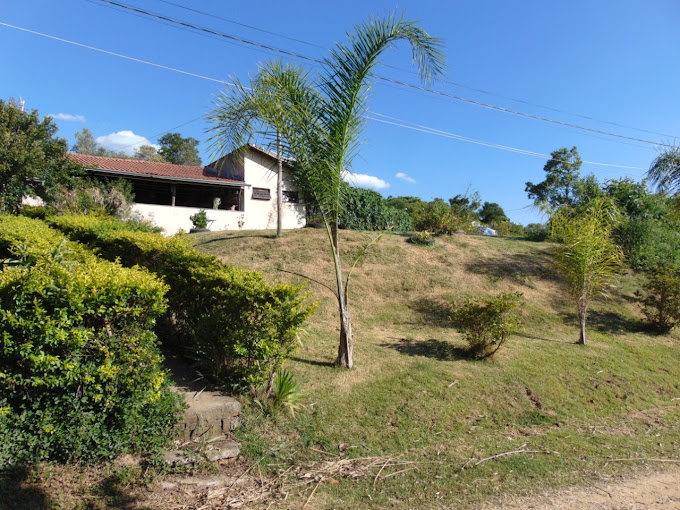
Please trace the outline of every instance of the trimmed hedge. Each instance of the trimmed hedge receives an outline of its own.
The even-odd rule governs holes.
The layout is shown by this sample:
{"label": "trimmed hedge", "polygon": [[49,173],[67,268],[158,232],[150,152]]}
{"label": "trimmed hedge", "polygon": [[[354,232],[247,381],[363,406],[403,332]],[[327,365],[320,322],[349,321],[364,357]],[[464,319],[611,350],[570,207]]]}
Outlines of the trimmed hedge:
{"label": "trimmed hedge", "polygon": [[99,259],[83,247],[71,242],[39,221],[27,218],[0,216],[0,254],[12,254],[13,260],[3,265],[0,277],[0,467],[17,463],[45,459],[63,461],[90,461],[111,458],[128,451],[142,452],[155,449],[166,443],[182,409],[177,396],[170,393],[153,329],[156,319],[167,309],[164,297],[168,287],[146,270],[124,268],[117,264]]}
{"label": "trimmed hedge", "polygon": [[199,253],[187,238],[175,237],[167,238],[157,234],[121,230],[120,222],[84,216],[62,216],[50,218],[49,223],[74,239],[97,249],[100,255],[110,260],[120,260],[124,266],[140,265],[162,277],[170,287],[168,295],[169,310],[163,322],[165,329],[159,336],[181,347],[186,355],[194,360],[202,372],[233,388],[255,387],[270,379],[297,345],[297,334],[302,324],[315,309],[315,305],[307,302],[308,294],[302,292],[302,286],[279,283],[267,283],[260,273],[223,265],[215,257]]}

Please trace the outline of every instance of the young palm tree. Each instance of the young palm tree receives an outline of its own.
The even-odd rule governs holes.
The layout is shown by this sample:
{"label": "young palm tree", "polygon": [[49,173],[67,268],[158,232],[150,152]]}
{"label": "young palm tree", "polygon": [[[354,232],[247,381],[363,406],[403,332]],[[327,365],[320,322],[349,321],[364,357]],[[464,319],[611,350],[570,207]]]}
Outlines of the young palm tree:
{"label": "young palm tree", "polygon": [[657,186],[657,189],[662,192],[668,192],[676,196],[680,191],[680,146],[674,145],[672,146],[667,146],[653,162],[648,171],[647,177],[653,185]]}
{"label": "young palm tree", "polygon": [[565,278],[569,293],[576,303],[580,328],[579,344],[586,344],[586,325],[589,305],[593,298],[604,293],[609,283],[623,262],[623,253],[613,240],[612,234],[618,212],[612,202],[604,198],[595,198],[583,210],[577,213],[567,208],[561,208],[550,218],[552,237],[563,242],[557,249],[556,257],[557,265]]}
{"label": "young palm tree", "polygon": [[296,181],[310,204],[319,210],[327,231],[336,276],[336,289],[340,318],[340,342],[336,364],[349,368],[353,366],[353,340],[347,290],[350,274],[344,275],[340,258],[338,220],[343,201],[344,178],[359,150],[370,86],[371,71],[377,66],[379,55],[396,41],[405,40],[411,45],[414,63],[425,81],[442,75],[444,60],[440,41],[430,36],[413,22],[405,20],[401,17],[390,16],[383,19],[375,19],[356,27],[347,44],[338,44],[324,61],[322,73],[314,80],[300,68],[276,63],[263,65],[248,90],[237,81],[230,94],[220,97],[209,118],[213,125],[211,129],[215,147],[222,153],[239,146],[259,128],[274,130],[283,137],[285,155],[294,161]]}

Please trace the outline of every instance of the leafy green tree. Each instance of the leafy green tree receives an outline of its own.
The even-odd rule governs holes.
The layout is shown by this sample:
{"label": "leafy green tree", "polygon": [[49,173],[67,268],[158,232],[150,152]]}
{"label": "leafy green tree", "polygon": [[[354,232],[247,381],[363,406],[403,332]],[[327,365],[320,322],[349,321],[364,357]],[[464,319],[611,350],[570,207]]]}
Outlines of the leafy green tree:
{"label": "leafy green tree", "polygon": [[97,143],[91,131],[87,128],[84,128],[80,131],[75,133],[74,136],[77,142],[72,146],[71,150],[76,153],[96,156],[128,159],[129,158],[123,151],[115,151],[109,150]]}
{"label": "leafy green tree", "polygon": [[660,192],[669,193],[676,196],[680,191],[680,146],[674,145],[672,146],[667,146],[652,163],[647,173],[647,177],[653,185],[655,185]]}
{"label": "leafy green tree", "polygon": [[613,240],[613,229],[616,223],[618,211],[612,202],[605,198],[597,198],[586,207],[576,212],[567,208],[561,208],[551,218],[551,235],[562,242],[557,248],[556,262],[566,280],[568,291],[576,303],[580,328],[579,344],[586,344],[586,325],[589,305],[593,298],[604,293],[611,280],[623,262],[623,253]]}
{"label": "leafy green tree", "polygon": [[465,222],[469,222],[479,220],[479,215],[477,211],[481,204],[481,200],[479,193],[475,192],[470,195],[466,194],[459,194],[454,197],[449,199],[449,204],[454,215]]}
{"label": "leafy green tree", "polygon": [[345,278],[340,257],[339,218],[343,203],[344,177],[358,153],[370,87],[371,74],[381,53],[397,41],[406,40],[410,43],[415,63],[425,79],[441,74],[444,63],[439,41],[430,36],[413,22],[392,16],[380,20],[374,19],[357,27],[355,33],[350,35],[348,44],[339,44],[324,61],[323,69],[313,85],[309,77],[300,68],[273,63],[262,66],[255,81],[262,84],[251,91],[257,94],[260,89],[268,91],[263,102],[250,100],[252,93],[238,84],[232,91],[235,100],[218,102],[218,107],[210,117],[217,146],[222,151],[240,146],[250,136],[254,118],[269,124],[273,109],[282,113],[284,121],[279,131],[285,143],[288,156],[294,160],[298,184],[321,214],[328,236],[335,270],[336,286],[335,295],[337,299],[340,317],[340,344],[338,350],[337,365],[349,368],[353,366],[353,340],[347,290],[351,269]]}
{"label": "leafy green tree", "polygon": [[72,177],[82,173],[82,168],[67,156],[68,145],[66,139],[54,137],[58,129],[49,116],[40,119],[37,110],[30,112],[23,111],[13,100],[5,101],[0,100],[0,213],[17,213],[21,205],[22,198],[26,196],[37,196],[46,201],[50,193],[55,187],[72,182]]}
{"label": "leafy green tree", "polygon": [[394,197],[390,196],[384,200],[387,205],[395,209],[400,210],[406,211],[410,215],[413,211],[424,203],[424,201],[418,197],[408,196],[404,196]]}
{"label": "leafy green tree", "polygon": [[570,206],[574,205],[577,194],[575,188],[579,180],[579,173],[582,161],[575,146],[570,150],[565,147],[551,152],[551,158],[544,167],[546,178],[543,182],[537,184],[526,182],[526,192],[535,205],[548,206],[553,210],[564,205]]}
{"label": "leafy green tree", "polygon": [[156,148],[150,145],[142,145],[135,149],[133,158],[137,160],[155,162],[167,162],[158,152]]}
{"label": "leafy green tree", "polygon": [[509,219],[500,205],[496,203],[484,202],[479,212],[480,220],[483,223],[488,224],[500,222],[508,222]]}
{"label": "leafy green tree", "polygon": [[183,138],[179,133],[167,133],[159,138],[158,142],[161,146],[158,152],[167,162],[178,165],[201,166],[201,161],[197,149],[199,141],[190,137]]}

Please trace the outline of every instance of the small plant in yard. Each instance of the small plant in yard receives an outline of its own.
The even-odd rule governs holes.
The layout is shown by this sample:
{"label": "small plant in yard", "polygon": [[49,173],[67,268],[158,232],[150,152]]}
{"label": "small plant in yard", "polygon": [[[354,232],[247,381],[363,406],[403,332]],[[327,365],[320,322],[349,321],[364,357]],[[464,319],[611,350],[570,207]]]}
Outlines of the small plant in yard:
{"label": "small plant in yard", "polygon": [[301,386],[295,380],[292,373],[286,369],[279,369],[276,373],[276,378],[270,391],[266,392],[264,396],[255,400],[257,404],[264,413],[268,415],[275,416],[282,408],[286,408],[292,417],[300,407],[300,401],[303,395]]}
{"label": "small plant in yard", "polygon": [[497,297],[467,298],[464,303],[455,307],[451,316],[453,323],[461,332],[464,338],[468,343],[468,353],[478,359],[489,357],[497,352],[509,336],[519,330],[522,322],[522,293],[501,293]]}
{"label": "small plant in yard", "polygon": [[431,246],[436,242],[432,234],[428,231],[420,231],[412,235],[408,240],[411,243],[419,245],[427,245]]}
{"label": "small plant in yard", "polygon": [[189,217],[196,229],[202,229],[207,228],[208,221],[206,212],[203,208],[200,211]]}
{"label": "small plant in yard", "polygon": [[666,334],[680,322],[680,270],[668,268],[648,275],[642,292],[638,291],[635,294],[648,323],[656,330]]}

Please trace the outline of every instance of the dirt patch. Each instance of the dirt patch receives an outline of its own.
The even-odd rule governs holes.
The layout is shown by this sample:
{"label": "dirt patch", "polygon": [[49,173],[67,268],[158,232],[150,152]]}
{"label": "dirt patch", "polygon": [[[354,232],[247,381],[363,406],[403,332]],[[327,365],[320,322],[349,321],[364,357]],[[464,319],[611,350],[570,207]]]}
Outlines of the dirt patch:
{"label": "dirt patch", "polygon": [[572,488],[546,493],[541,495],[515,498],[504,498],[479,506],[476,510],[501,510],[556,509],[563,510],[662,510],[680,510],[680,463],[669,471],[661,473],[655,472],[624,479],[612,479],[600,481],[589,486]]}

